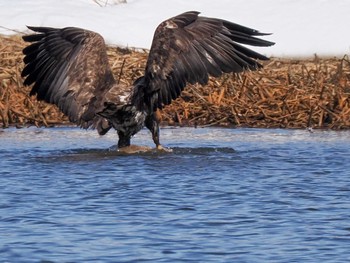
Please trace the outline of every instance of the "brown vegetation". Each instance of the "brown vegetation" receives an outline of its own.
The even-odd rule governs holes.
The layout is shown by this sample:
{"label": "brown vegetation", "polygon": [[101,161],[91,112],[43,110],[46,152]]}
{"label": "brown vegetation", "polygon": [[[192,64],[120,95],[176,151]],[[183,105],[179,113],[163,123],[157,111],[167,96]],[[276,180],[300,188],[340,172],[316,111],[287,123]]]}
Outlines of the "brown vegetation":
{"label": "brown vegetation", "polygon": [[[237,75],[227,74],[218,79],[211,79],[207,86],[189,85],[180,97],[161,112],[163,124],[168,125],[186,125],[201,126],[220,125],[225,126],[301,128],[307,127],[341,129],[350,128],[350,60],[347,55],[340,59],[336,58],[324,59],[316,57],[312,59],[301,60],[273,58],[264,65],[264,69],[254,72],[247,72]],[[30,87],[23,87],[23,80],[20,75],[23,66],[21,49],[25,46],[20,37],[0,37],[0,127],[32,125],[45,126],[64,124],[69,124],[68,120],[52,105],[37,101],[34,97],[28,97]],[[109,47],[108,52],[112,68],[118,81],[129,84],[135,79],[142,74],[147,57],[147,51],[135,51]]]}

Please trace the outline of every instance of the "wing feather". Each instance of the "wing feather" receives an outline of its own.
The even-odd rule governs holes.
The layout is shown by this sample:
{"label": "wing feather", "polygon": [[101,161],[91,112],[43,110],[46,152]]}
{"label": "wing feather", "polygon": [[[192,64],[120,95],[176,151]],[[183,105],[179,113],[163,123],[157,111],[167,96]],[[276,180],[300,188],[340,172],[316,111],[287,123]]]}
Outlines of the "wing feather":
{"label": "wing feather", "polygon": [[22,38],[31,44],[23,49],[25,66],[22,72],[22,76],[25,77],[24,84],[29,85],[34,84],[29,94],[36,95],[38,99],[55,104],[69,117],[71,121],[77,123],[86,128],[93,124],[95,116],[94,112],[103,100],[103,95],[112,87],[115,82],[108,61],[105,44],[103,38],[98,34],[94,32],[78,28],[71,27],[60,29],[45,27],[27,27],[37,33],[35,34],[27,35]]}
{"label": "wing feather", "polygon": [[162,22],[156,29],[153,40],[143,79],[136,82],[143,84],[142,95],[145,102],[152,110],[157,109],[169,104],[180,95],[187,83],[199,83],[203,85],[207,83],[210,76],[217,77],[224,73],[235,72],[240,72],[247,69],[254,70],[262,66],[256,59],[267,60],[268,58],[241,45],[244,44],[255,46],[270,46],[275,43],[256,37],[267,35],[256,30],[233,23],[228,21],[215,18],[199,17],[199,12],[191,11],[179,15]]}

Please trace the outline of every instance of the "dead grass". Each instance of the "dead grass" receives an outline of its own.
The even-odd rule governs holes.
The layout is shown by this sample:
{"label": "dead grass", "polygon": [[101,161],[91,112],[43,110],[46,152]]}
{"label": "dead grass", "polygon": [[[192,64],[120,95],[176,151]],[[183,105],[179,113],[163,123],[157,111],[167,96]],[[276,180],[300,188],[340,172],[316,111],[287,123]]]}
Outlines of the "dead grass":
{"label": "dead grass", "polygon": [[[289,128],[304,128],[308,127],[317,128],[345,129],[350,128],[350,61],[347,55],[341,59],[337,58],[324,59],[316,57],[312,59],[300,60],[273,58],[265,64],[264,69],[256,72],[246,72],[239,75],[227,74],[218,79],[211,79],[207,86],[189,85],[180,98],[164,109],[161,113],[163,125],[198,126],[209,126],[214,125],[270,128],[274,127]],[[23,87],[20,73],[23,67],[21,50],[25,46],[20,37],[0,37],[0,127],[31,125],[44,126],[63,124],[68,124],[67,118],[60,113],[55,106],[40,102],[28,95],[30,88]],[[147,51],[136,52],[136,51],[109,47],[108,53],[115,76],[120,82],[129,84],[143,73],[147,57]]]}

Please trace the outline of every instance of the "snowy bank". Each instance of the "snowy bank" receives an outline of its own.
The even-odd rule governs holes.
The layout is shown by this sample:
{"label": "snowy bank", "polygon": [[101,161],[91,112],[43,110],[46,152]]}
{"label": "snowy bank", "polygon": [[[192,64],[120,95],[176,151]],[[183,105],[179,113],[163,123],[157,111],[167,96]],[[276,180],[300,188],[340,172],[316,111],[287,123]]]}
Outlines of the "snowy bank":
{"label": "snowy bank", "polygon": [[268,48],[258,48],[258,51],[270,56],[285,57],[303,57],[317,54],[321,56],[342,56],[350,52],[350,34],[344,34],[344,28],[350,24],[350,17],[348,13],[350,9],[350,0],[308,0],[252,0],[248,1],[240,0],[175,0],[171,1],[157,0],[127,0],[126,4],[111,5],[112,1],[103,1],[110,3],[104,6],[93,0],[38,0],[34,1],[30,0],[15,1],[11,0],[0,0],[0,34],[9,34],[26,31],[25,25],[48,26],[57,27],[74,26],[86,28],[101,33],[109,45],[114,45],[144,48],[150,48],[154,30],[161,21],[186,11],[193,10],[200,11],[204,16],[219,17],[225,19],[266,32],[273,32],[266,39],[276,42],[275,46]]}

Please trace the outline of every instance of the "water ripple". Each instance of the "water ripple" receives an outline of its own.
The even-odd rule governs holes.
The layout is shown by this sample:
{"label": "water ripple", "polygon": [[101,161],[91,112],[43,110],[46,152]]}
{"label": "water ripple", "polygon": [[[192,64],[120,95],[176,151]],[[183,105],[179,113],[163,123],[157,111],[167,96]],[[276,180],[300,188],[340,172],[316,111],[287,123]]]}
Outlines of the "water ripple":
{"label": "water ripple", "polygon": [[[1,175],[0,180],[0,253],[4,262],[200,262],[343,262],[349,261],[350,205],[350,137],[348,132],[331,132],[317,131],[312,134],[298,130],[222,129],[163,129],[162,137],[174,151],[170,153],[150,152],[126,155],[114,150],[115,136],[109,135],[101,139],[94,133],[71,128],[33,129],[26,130],[6,130],[1,133],[0,158]],[[144,145],[150,135],[144,130],[135,139],[135,144]]]}

